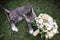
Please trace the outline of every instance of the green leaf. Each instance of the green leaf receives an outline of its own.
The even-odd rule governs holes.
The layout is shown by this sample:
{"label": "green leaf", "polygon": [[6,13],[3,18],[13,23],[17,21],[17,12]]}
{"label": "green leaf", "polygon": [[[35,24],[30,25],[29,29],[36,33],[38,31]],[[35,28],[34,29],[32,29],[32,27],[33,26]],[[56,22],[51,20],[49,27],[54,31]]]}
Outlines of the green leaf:
{"label": "green leaf", "polygon": [[37,27],[36,21],[34,21],[33,23],[32,21],[32,26],[36,26]]}

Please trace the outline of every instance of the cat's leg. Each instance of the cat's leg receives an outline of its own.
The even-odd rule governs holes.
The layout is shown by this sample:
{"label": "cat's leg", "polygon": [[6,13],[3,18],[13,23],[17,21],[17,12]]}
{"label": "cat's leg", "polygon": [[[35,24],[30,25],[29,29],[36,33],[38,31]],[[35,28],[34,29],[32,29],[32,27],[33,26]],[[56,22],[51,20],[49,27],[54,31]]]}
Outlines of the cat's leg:
{"label": "cat's leg", "polygon": [[29,28],[29,33],[32,34],[33,34],[34,30],[33,29],[31,23],[27,22],[27,24]]}
{"label": "cat's leg", "polygon": [[35,12],[34,11],[32,7],[32,13],[35,18],[37,17]]}
{"label": "cat's leg", "polygon": [[10,20],[11,27],[14,32],[18,32],[18,28],[15,26],[15,22],[11,21]]}
{"label": "cat's leg", "polygon": [[33,34],[34,31],[31,24],[35,19],[37,17],[32,7],[32,16],[33,14],[32,18],[31,16],[32,20],[30,20],[26,17],[27,24],[29,28],[29,33],[32,34]]}
{"label": "cat's leg", "polygon": [[26,15],[23,14],[23,17],[26,19],[28,27],[29,27],[29,33],[32,34],[33,34],[34,31],[31,24],[32,22],[28,19]]}

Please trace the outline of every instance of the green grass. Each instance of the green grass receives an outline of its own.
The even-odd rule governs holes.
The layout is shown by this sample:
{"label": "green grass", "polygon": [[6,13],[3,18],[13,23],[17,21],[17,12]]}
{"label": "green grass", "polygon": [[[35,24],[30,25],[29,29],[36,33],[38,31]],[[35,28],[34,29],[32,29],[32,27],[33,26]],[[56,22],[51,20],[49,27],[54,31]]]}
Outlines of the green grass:
{"label": "green grass", "polygon": [[[5,13],[1,11],[0,14],[0,40],[45,40],[46,39],[41,39],[40,36],[40,35],[36,37],[34,37],[34,36],[29,34],[27,25],[25,20],[23,20],[17,24],[17,27],[19,30],[17,33],[13,32],[10,27],[10,24],[5,14],[3,14]],[[16,8],[20,6],[28,4],[28,5],[32,5],[32,6],[34,9],[37,16],[41,13],[46,13],[53,17],[56,21],[58,23],[59,29],[60,27],[60,18],[59,20],[60,16],[59,12],[60,14],[59,9],[56,8],[59,7],[54,4],[54,1],[49,0],[51,1],[43,0],[33,0],[35,1],[29,0],[11,0],[7,5],[6,3],[6,7],[11,10]],[[60,34],[58,34],[51,39],[52,40],[60,40]],[[60,33],[60,28],[59,31]]]}

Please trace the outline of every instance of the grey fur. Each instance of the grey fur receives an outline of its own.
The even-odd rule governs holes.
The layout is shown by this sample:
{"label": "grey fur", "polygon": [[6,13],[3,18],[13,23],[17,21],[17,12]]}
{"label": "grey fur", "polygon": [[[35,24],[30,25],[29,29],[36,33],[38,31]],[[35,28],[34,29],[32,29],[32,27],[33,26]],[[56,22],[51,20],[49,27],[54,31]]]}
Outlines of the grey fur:
{"label": "grey fur", "polygon": [[[35,19],[36,15],[32,7],[30,6],[32,5],[25,5],[23,6],[22,6],[10,11],[8,11],[9,13],[10,23],[12,28],[12,24],[14,24],[14,25],[18,22],[24,19],[25,19],[29,28],[30,31],[32,29],[32,25],[31,24]],[[5,9],[5,11],[6,11],[6,10]]]}

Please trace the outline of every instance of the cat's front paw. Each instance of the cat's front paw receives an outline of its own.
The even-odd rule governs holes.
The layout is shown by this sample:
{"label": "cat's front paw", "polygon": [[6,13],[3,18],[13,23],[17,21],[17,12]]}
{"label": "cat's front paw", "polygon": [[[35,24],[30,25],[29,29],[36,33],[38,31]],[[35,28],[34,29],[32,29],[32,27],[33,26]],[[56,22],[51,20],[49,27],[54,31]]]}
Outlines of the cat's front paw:
{"label": "cat's front paw", "polygon": [[18,32],[18,28],[14,27],[12,27],[12,29],[14,32]]}
{"label": "cat's front paw", "polygon": [[31,34],[33,34],[34,30],[32,29],[30,29],[29,32]]}

